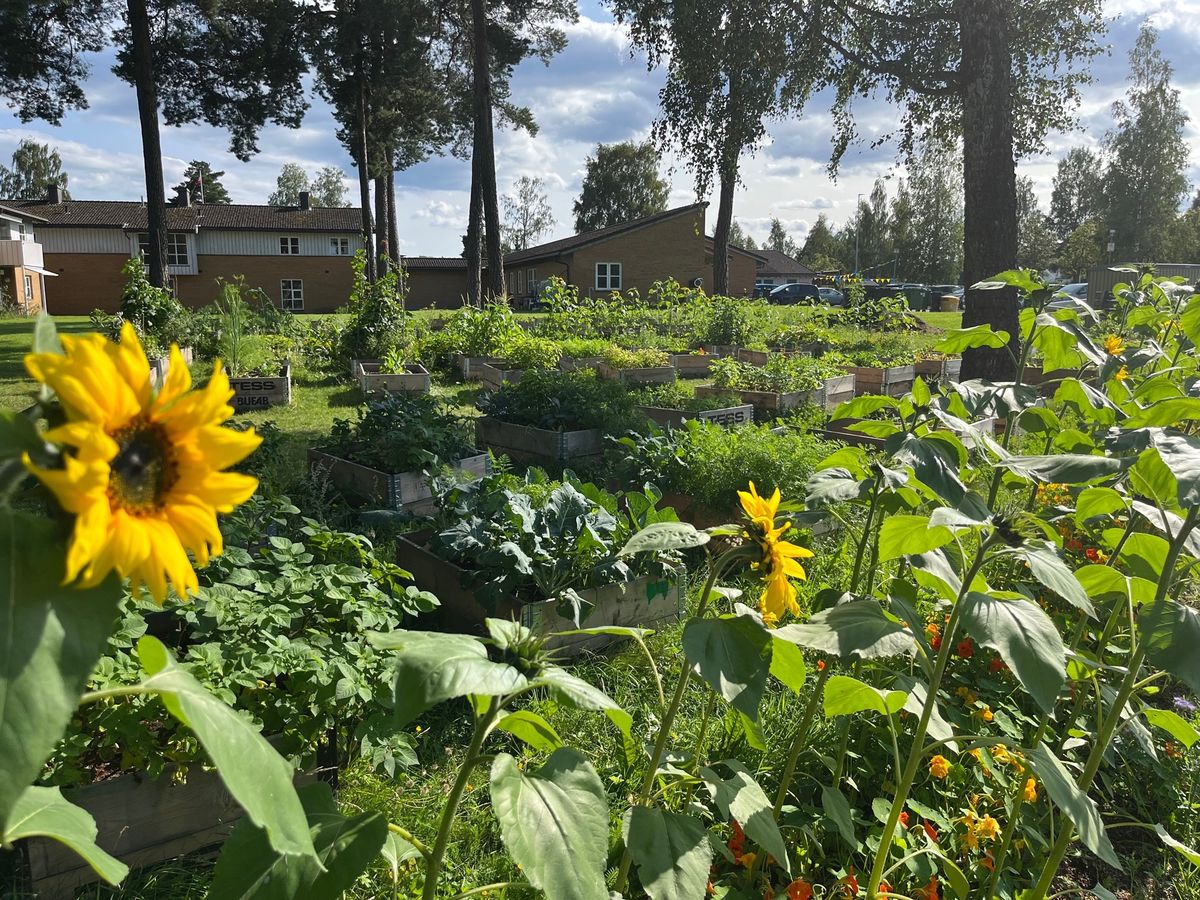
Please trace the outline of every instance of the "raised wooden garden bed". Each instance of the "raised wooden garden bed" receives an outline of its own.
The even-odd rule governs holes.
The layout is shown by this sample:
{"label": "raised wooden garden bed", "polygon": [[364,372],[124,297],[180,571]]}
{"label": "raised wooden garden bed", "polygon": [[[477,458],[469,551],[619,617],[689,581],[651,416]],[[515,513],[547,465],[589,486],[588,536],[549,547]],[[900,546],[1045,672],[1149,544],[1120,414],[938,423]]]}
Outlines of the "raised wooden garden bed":
{"label": "raised wooden garden bed", "polygon": [[[558,614],[556,599],[523,604],[509,600],[494,609],[485,609],[471,587],[472,573],[437,556],[428,549],[429,532],[416,532],[396,538],[397,563],[412,573],[415,586],[434,593],[442,604],[430,618],[440,627],[449,631],[481,633],[485,617],[516,618],[532,630],[548,633],[575,629],[575,625]],[[679,621],[686,589],[679,581],[653,579],[644,576],[627,582],[594,588],[576,589],[581,597],[593,604],[592,610],[581,623],[584,628],[611,625],[655,627]],[[607,636],[577,636],[554,638],[548,645],[570,654],[599,649],[614,640]]]}
{"label": "raised wooden garden bed", "polygon": [[671,361],[679,377],[688,378],[700,378],[708,376],[713,360],[721,358],[720,354],[714,352],[701,354],[671,354]]}
{"label": "raised wooden garden bed", "polygon": [[849,367],[848,371],[855,376],[855,394],[860,396],[867,394],[880,394],[900,398],[911,391],[916,375],[914,364],[904,366],[880,367]]}
{"label": "raised wooden garden bed", "polygon": [[801,356],[814,355],[803,349],[793,349],[776,347],[765,350],[755,350],[744,348],[736,349],[736,357],[740,362],[760,366],[765,366],[772,355],[781,356]]}
{"label": "raised wooden garden bed", "polygon": [[693,412],[658,407],[640,406],[639,410],[656,423],[663,426],[680,427],[689,419],[695,419],[728,427],[753,422],[754,416],[754,407],[748,404],[744,405]]}
{"label": "raised wooden garden bed", "polygon": [[885,446],[886,438],[873,436],[851,429],[850,426],[864,420],[858,419],[840,419],[830,421],[825,428],[819,430],[818,434],[822,437],[847,444],[875,449],[881,449]]}
{"label": "raised wooden garden bed", "polygon": [[262,377],[230,378],[230,384],[234,391],[233,405],[236,412],[291,404],[291,370],[290,363],[285,363],[282,375],[275,377]]}
{"label": "raised wooden garden bed", "polygon": [[[339,457],[320,449],[308,449],[308,456],[311,472],[327,477],[339,491],[350,499],[363,501],[378,508],[400,509],[412,512],[425,512],[433,495],[423,472],[388,473]],[[489,470],[489,456],[479,452],[458,461],[453,468],[483,477]]]}
{"label": "raised wooden garden bed", "polygon": [[961,367],[961,358],[940,360],[919,360],[913,366],[915,374],[926,381],[939,381],[956,382],[960,379]]}
{"label": "raised wooden garden bed", "polygon": [[[170,355],[155,358],[150,360],[150,378],[152,386],[159,388],[163,385],[170,368]],[[180,352],[184,362],[190,367],[194,361],[194,352],[192,347],[182,347]]]}
{"label": "raised wooden garden bed", "polygon": [[512,381],[519,381],[524,374],[524,370],[513,367],[509,363],[497,360],[492,360],[478,365],[474,371],[474,377],[481,381],[485,390],[498,390],[504,383]]}
{"label": "raised wooden garden bed", "polygon": [[464,378],[470,380],[479,380],[478,370],[479,366],[485,363],[495,361],[494,357],[482,356],[470,356],[455,353],[450,357],[453,365],[458,368]]}
{"label": "raised wooden garden bed", "polygon": [[[198,766],[191,767],[184,782],[165,776],[153,780],[143,775],[130,774],[65,792],[67,799],[91,813],[98,829],[96,844],[132,868],[149,865],[223,843],[243,813],[215,772],[205,771]],[[43,900],[66,900],[75,896],[75,888],[98,881],[95,871],[77,854],[60,842],[37,838],[24,841],[33,893]],[[315,778],[310,774],[297,774],[296,784],[310,783]]]}
{"label": "raised wooden garden bed", "polygon": [[431,391],[431,375],[424,366],[417,364],[406,364],[404,373],[384,373],[380,371],[382,363],[374,362],[360,362],[358,368],[356,377],[363,393],[385,392],[392,394],[425,394]]}
{"label": "raised wooden garden bed", "polygon": [[591,368],[598,368],[602,361],[601,357],[596,356],[586,357],[564,357],[559,358],[558,364],[558,368],[564,371],[573,371]]}
{"label": "raised wooden garden bed", "polygon": [[519,461],[568,462],[583,460],[599,456],[604,450],[603,432],[599,429],[567,431],[554,431],[509,423],[490,417],[481,417],[476,420],[476,442],[480,447]]}
{"label": "raised wooden garden bed", "polygon": [[813,403],[828,411],[835,409],[838,405],[854,396],[855,377],[850,375],[827,378],[821,388],[809,391],[777,392],[734,390],[709,386],[698,386],[695,391],[696,396],[714,396],[731,393],[739,395],[743,402],[767,413],[774,413],[791,411],[806,403]]}
{"label": "raised wooden garden bed", "polygon": [[663,366],[617,369],[601,361],[598,367],[601,377],[608,380],[618,380],[629,386],[638,386],[664,384],[673,383],[676,377],[676,370],[674,366]]}

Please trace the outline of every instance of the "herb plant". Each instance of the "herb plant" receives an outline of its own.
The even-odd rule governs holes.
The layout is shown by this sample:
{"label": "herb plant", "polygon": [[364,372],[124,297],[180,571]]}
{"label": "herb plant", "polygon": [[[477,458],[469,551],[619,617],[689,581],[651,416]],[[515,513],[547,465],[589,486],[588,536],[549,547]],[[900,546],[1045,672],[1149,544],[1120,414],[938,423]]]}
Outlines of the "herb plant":
{"label": "herb plant", "polygon": [[601,380],[593,370],[562,372],[529,371],[517,382],[506,382],[496,391],[480,399],[479,407],[485,414],[509,423],[562,431],[598,428],[613,430],[622,428],[634,418],[634,404],[632,396],[620,382]]}
{"label": "herb plant", "polygon": [[694,395],[692,387],[679,380],[665,384],[648,386],[634,392],[635,402],[640,406],[654,407],[678,410],[692,413],[741,405],[741,398],[735,393],[699,397]]}
{"label": "herb plant", "polygon": [[814,390],[821,387],[826,379],[844,374],[842,368],[826,358],[817,359],[811,357],[771,354],[765,366],[755,366],[730,357],[714,360],[710,372],[715,386],[732,390],[764,391],[781,393]]}
{"label": "herb plant", "polygon": [[670,361],[669,355],[661,350],[651,349],[628,350],[614,345],[609,345],[602,354],[602,361],[617,370],[670,366]]}

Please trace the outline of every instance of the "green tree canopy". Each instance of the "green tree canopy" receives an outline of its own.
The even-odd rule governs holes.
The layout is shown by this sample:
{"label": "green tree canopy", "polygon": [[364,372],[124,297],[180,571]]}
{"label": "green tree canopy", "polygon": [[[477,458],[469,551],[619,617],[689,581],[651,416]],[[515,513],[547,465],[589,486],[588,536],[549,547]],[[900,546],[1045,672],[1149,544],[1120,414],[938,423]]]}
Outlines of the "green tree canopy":
{"label": "green tree canopy", "polygon": [[659,174],[660,157],[652,142],[636,143],[628,141],[612,144],[597,144],[594,155],[587,157],[581,191],[573,206],[576,233],[581,233],[629,221],[663,211],[667,208],[670,186]]}
{"label": "green tree canopy", "polygon": [[208,204],[219,204],[223,205],[231,203],[231,197],[221,181],[224,171],[212,171],[210,164],[202,160],[193,160],[186,169],[182,181],[173,189],[177,192],[183,189],[190,191],[193,201]]}
{"label": "green tree canopy", "polygon": [[1018,240],[1018,264],[1022,267],[1043,271],[1050,267],[1056,255],[1058,242],[1048,219],[1041,209],[1032,180],[1027,177],[1017,177]]}
{"label": "green tree canopy", "polygon": [[513,193],[502,197],[504,215],[503,234],[506,252],[526,249],[536,243],[538,238],[547,233],[554,227],[555,221],[545,190],[545,184],[542,179],[523,176],[515,183]]}
{"label": "green tree canopy", "polygon": [[62,161],[58,151],[45,144],[24,138],[12,154],[11,167],[0,165],[0,197],[11,199],[40,200],[45,198],[50,185],[58,185],[65,190],[69,180],[68,175],[63,169]]}
{"label": "green tree canopy", "polygon": [[1050,211],[1051,224],[1060,239],[1065,239],[1083,224],[1100,216],[1104,205],[1103,190],[1103,168],[1102,161],[1098,154],[1087,148],[1076,147],[1072,149],[1058,162],[1053,182]]}
{"label": "green tree canopy", "polygon": [[735,217],[731,222],[729,234],[729,243],[733,246],[752,251],[759,248],[753,237],[745,231]]}

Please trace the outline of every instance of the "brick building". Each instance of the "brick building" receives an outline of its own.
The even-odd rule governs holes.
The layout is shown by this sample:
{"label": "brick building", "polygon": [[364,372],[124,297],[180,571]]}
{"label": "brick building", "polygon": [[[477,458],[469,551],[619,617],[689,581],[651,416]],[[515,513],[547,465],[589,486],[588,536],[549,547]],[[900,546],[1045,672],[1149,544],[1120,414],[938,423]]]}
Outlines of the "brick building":
{"label": "brick building", "polygon": [[[705,234],[706,203],[698,203],[582,234],[556,240],[506,255],[504,262],[507,292],[518,301],[536,296],[540,285],[554,275],[577,288],[581,296],[602,296],[635,289],[644,296],[654,282],[672,277],[682,284],[702,286],[710,290],[713,283],[713,242]],[[408,305],[414,309],[429,306],[458,307],[466,293],[466,261],[460,257],[408,257],[404,261],[409,281]],[[729,263],[729,294],[744,297],[753,291],[758,267],[766,261],[761,255],[730,246]]]}
{"label": "brick building", "polygon": [[4,205],[0,205],[0,288],[14,306],[25,314],[33,314],[43,307],[46,285],[46,277],[54,274],[44,269],[44,258],[42,246],[35,240],[34,229],[45,220],[35,215]]}
{"label": "brick building", "polygon": [[[187,307],[200,307],[217,298],[216,279],[241,276],[287,310],[326,313],[346,304],[352,284],[351,258],[363,245],[358,208],[314,208],[303,194],[299,206],[281,207],[237,204],[221,205],[189,205],[185,200],[167,208],[168,270],[175,293]],[[45,301],[47,310],[57,315],[84,315],[94,309],[117,310],[123,285],[122,266],[146,244],[147,210],[140,202],[66,200],[53,188],[45,201],[0,201],[22,215],[32,218],[34,233],[43,253],[45,270],[56,277],[47,287]]]}

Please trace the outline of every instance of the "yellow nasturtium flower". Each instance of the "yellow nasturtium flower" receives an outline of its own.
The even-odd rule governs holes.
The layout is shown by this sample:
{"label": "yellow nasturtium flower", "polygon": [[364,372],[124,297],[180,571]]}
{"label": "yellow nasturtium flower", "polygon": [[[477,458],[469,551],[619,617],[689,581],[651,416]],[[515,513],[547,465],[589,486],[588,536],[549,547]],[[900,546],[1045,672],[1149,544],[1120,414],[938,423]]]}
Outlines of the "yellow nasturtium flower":
{"label": "yellow nasturtium flower", "polygon": [[126,322],[118,345],[99,335],[61,336],[65,354],[33,353],[25,357],[26,368],[36,380],[55,390],[68,422],[44,433],[46,441],[64,446],[63,468],[42,469],[24,457],[25,466],[50,489],[64,509],[76,517],[67,555],[65,583],[78,582],[81,587],[97,586],[112,570],[129,579],[136,594],[144,586],[160,604],[166,597],[169,582],[182,597],[199,588],[188,550],[202,567],[223,548],[215,514],[228,512],[254,495],[258,481],[249,475],[220,471],[245,459],[262,441],[253,431],[238,432],[221,426],[234,412],[228,403],[234,394],[219,360],[207,387],[192,391],[190,374],[177,347],[172,346],[169,373],[157,393],[151,390],[149,363],[132,326]]}
{"label": "yellow nasturtium flower", "polygon": [[948,775],[951,767],[950,761],[945,757],[939,754],[932,757],[929,766],[930,773],[936,778],[943,779]]}
{"label": "yellow nasturtium flower", "polygon": [[1025,802],[1034,803],[1037,799],[1037,787],[1036,780],[1031,777],[1025,783],[1023,790],[1023,798]]}
{"label": "yellow nasturtium flower", "polygon": [[783,535],[792,528],[790,522],[776,527],[775,520],[780,502],[780,492],[778,487],[769,499],[762,498],[751,481],[748,492],[739,492],[742,508],[750,522],[745,535],[758,544],[762,554],[761,559],[752,565],[761,572],[765,586],[758,605],[767,626],[774,626],[787,611],[797,615],[800,610],[792,580],[805,580],[806,572],[798,560],[813,557],[813,553],[808,549],[784,540]]}

